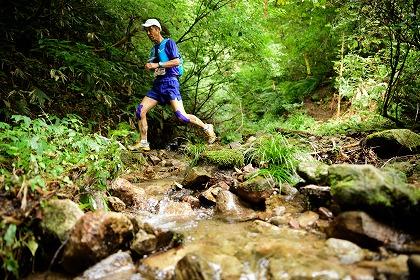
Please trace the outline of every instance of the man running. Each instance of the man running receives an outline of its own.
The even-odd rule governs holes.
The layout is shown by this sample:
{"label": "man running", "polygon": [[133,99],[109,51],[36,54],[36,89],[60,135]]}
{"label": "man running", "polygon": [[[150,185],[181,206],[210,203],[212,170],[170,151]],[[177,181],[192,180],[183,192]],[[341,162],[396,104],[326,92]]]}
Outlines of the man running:
{"label": "man running", "polygon": [[205,124],[196,116],[185,112],[179,89],[179,83],[178,78],[182,71],[180,67],[181,61],[176,42],[169,38],[164,38],[161,34],[161,26],[158,20],[154,19],[149,19],[142,25],[150,40],[154,43],[148,63],[145,66],[146,69],[154,72],[155,79],[152,88],[143,99],[136,109],[136,116],[141,137],[141,141],[130,148],[133,149],[141,149],[146,151],[151,150],[147,138],[147,131],[148,129],[146,116],[148,111],[158,104],[170,104],[177,118],[184,123],[191,123],[202,128],[208,137],[208,143],[212,143],[217,139],[212,124]]}

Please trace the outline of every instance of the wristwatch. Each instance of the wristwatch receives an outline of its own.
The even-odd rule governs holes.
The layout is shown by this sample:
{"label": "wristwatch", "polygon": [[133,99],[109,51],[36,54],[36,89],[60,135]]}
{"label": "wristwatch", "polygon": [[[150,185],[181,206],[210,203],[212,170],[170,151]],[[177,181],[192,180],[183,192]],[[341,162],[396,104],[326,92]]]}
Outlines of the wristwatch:
{"label": "wristwatch", "polygon": [[158,62],[158,66],[162,68],[164,67],[162,62]]}

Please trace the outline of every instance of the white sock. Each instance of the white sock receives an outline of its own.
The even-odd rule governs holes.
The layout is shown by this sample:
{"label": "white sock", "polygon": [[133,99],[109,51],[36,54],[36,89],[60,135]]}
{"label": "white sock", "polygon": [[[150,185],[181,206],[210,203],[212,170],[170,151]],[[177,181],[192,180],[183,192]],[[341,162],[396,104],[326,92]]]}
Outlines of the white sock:
{"label": "white sock", "polygon": [[147,140],[142,139],[140,142],[140,143],[145,144],[149,143],[148,142]]}

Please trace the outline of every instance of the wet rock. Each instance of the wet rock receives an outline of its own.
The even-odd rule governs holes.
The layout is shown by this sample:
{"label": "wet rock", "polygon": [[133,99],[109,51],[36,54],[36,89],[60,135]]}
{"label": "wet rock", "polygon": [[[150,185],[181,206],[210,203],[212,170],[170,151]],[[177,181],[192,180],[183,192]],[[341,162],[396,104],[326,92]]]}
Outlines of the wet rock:
{"label": "wet rock", "polygon": [[83,212],[76,203],[68,199],[61,200],[57,199],[49,200],[42,209],[42,217],[41,226],[45,232],[52,235],[56,237],[61,241],[65,241],[68,237],[70,232],[76,223],[78,219],[82,217],[84,213]]}
{"label": "wet rock", "polygon": [[298,166],[296,171],[301,178],[305,180],[306,183],[311,184],[321,185],[325,185],[327,179],[328,171],[329,166],[328,165],[318,161],[302,161]]}
{"label": "wet rock", "polygon": [[228,221],[240,221],[251,220],[257,218],[258,214],[254,211],[248,208],[242,204],[237,196],[232,193],[228,191],[221,190],[221,191],[217,193],[216,200],[216,212],[219,216]]}
{"label": "wet rock", "polygon": [[329,227],[330,227],[330,222],[326,220],[321,220],[321,219],[316,221],[315,225],[319,231],[324,232],[322,233],[326,233],[327,232]]}
{"label": "wet rock", "polygon": [[120,213],[96,211],[87,213],[78,220],[70,234],[69,240],[64,248],[62,264],[65,270],[73,273],[78,272],[99,261],[125,247],[132,235],[133,226],[130,220],[124,215]]}
{"label": "wet rock", "polygon": [[126,205],[131,206],[138,206],[142,205],[147,198],[144,189],[137,187],[129,182],[128,180],[120,178],[118,178],[112,183],[111,190],[113,194],[113,195],[121,199]]}
{"label": "wet rock", "polygon": [[269,270],[272,276],[270,279],[274,280],[293,279],[311,279],[334,280],[350,280],[349,275],[342,268],[331,262],[326,260],[316,259],[311,260],[313,261],[298,262],[290,260],[288,258],[270,259]]}
{"label": "wet rock", "polygon": [[232,191],[236,194],[242,199],[252,204],[257,205],[264,204],[266,199],[274,193],[275,189],[274,190],[275,182],[270,178],[265,178],[261,176],[257,176],[244,182],[245,183],[241,183],[236,187],[234,187]]}
{"label": "wet rock", "polygon": [[331,200],[332,197],[330,191],[330,187],[324,186],[312,185],[309,185],[302,187],[299,189],[302,194],[307,198],[312,208],[316,208],[321,206],[324,205],[328,205]]}
{"label": "wet rock", "polygon": [[200,192],[199,199],[204,203],[202,204],[215,205],[216,203],[216,197],[219,191],[223,190],[219,187],[211,187],[201,193]]}
{"label": "wet rock", "polygon": [[291,218],[288,223],[291,228],[295,229],[299,229],[300,227],[299,221],[297,219],[293,218]]}
{"label": "wet rock", "polygon": [[254,221],[250,224],[249,229],[253,232],[261,233],[272,232],[277,232],[279,231],[279,227],[273,225],[273,224],[266,222],[258,220]]}
{"label": "wet rock", "polygon": [[74,278],[76,280],[111,280],[115,279],[124,280],[130,280],[135,272],[135,267],[131,258],[130,254],[127,252],[122,252],[120,251],[104,259],[85,271],[81,276]]}
{"label": "wet rock", "polygon": [[297,194],[299,192],[297,188],[294,187],[287,183],[284,183],[279,187],[281,194],[288,196],[293,196]]}
{"label": "wet rock", "polygon": [[125,210],[126,208],[126,206],[124,202],[120,199],[117,197],[112,196],[108,197],[108,204],[110,209],[116,212],[121,212]]}
{"label": "wet rock", "polygon": [[409,274],[408,269],[407,263],[408,257],[405,255],[400,255],[395,257],[394,257],[381,261],[363,261],[357,264],[362,267],[374,269],[375,271],[375,279],[390,279],[392,280],[407,279]]}
{"label": "wet rock", "polygon": [[191,254],[186,254],[176,265],[174,275],[174,280],[192,280],[190,279],[199,280],[208,280],[220,278],[220,269],[211,265],[210,263],[203,258],[197,255]]}
{"label": "wet rock", "polygon": [[300,227],[304,228],[309,227],[315,224],[315,222],[319,219],[319,215],[316,213],[312,211],[306,211],[297,218],[297,222],[298,222]]}
{"label": "wet rock", "polygon": [[184,237],[182,233],[180,233],[158,226],[147,223],[144,223],[141,229],[145,231],[146,233],[151,234],[155,236],[157,241],[157,250],[163,250],[161,249],[167,250],[171,248],[179,246],[183,241]]}
{"label": "wet rock", "polygon": [[200,207],[201,206],[200,201],[199,199],[193,196],[189,195],[182,197],[182,201],[188,203],[191,207],[192,209],[196,209]]}
{"label": "wet rock", "polygon": [[279,226],[285,225],[289,224],[289,222],[292,218],[290,213],[286,213],[286,214],[279,216],[274,216],[272,217],[267,221],[274,225]]}
{"label": "wet rock", "polygon": [[148,157],[152,164],[155,165],[159,164],[162,161],[160,157],[159,159],[159,157],[152,154],[149,154]]}
{"label": "wet rock", "polygon": [[349,241],[340,239],[330,238],[326,241],[327,248],[328,248],[332,251],[335,256],[337,256],[342,264],[352,264],[360,261],[364,259],[364,253],[362,249],[360,247],[353,243]]}
{"label": "wet rock", "polygon": [[225,181],[222,181],[218,182],[215,186],[215,187],[219,187],[224,190],[229,190],[230,188],[230,186]]}
{"label": "wet rock", "polygon": [[242,274],[242,269],[243,265],[242,264],[236,257],[222,254],[218,254],[216,255],[212,255],[209,259],[212,263],[216,263],[217,264],[221,267],[220,278],[223,279],[240,279]]}
{"label": "wet rock", "polygon": [[411,255],[408,260],[407,263],[409,270],[410,280],[420,279],[420,255]]}
{"label": "wet rock", "polygon": [[152,234],[150,234],[145,231],[141,229],[136,233],[136,234],[131,244],[130,249],[135,252],[141,256],[145,254],[151,253],[157,249],[157,244],[158,244],[156,236]]}
{"label": "wet rock", "polygon": [[375,220],[365,213],[358,211],[351,211],[342,213],[336,217],[328,231],[329,235],[337,238],[349,240],[363,247],[374,248],[385,245],[398,247],[399,245],[404,243],[407,238],[408,237],[400,233],[393,228]]}
{"label": "wet rock", "polygon": [[211,175],[205,170],[200,168],[194,167],[187,171],[187,172],[182,183],[182,185],[188,188],[199,189],[204,189],[211,178]]}
{"label": "wet rock", "polygon": [[420,135],[413,132],[407,129],[391,129],[371,134],[366,137],[365,142],[366,147],[372,147],[377,155],[382,158],[389,158],[395,156],[401,155],[414,154],[420,152]]}
{"label": "wet rock", "polygon": [[348,280],[375,280],[375,273],[373,269],[356,267],[350,271],[350,277],[352,277]]}
{"label": "wet rock", "polygon": [[181,202],[164,199],[159,202],[158,211],[159,214],[162,214],[170,216],[193,216],[195,213],[188,202]]}
{"label": "wet rock", "polygon": [[333,219],[334,217],[334,215],[328,208],[324,207],[320,207],[318,210],[319,213],[321,218],[323,219],[330,220],[328,219]]}
{"label": "wet rock", "polygon": [[396,222],[412,225],[412,219],[416,219],[420,214],[420,193],[399,177],[392,173],[382,171],[370,165],[360,165],[340,164],[329,167],[329,178],[332,196],[342,208],[351,210],[360,209]]}
{"label": "wet rock", "polygon": [[281,216],[286,213],[286,207],[284,206],[278,206],[274,208],[273,211],[274,215],[279,216]]}

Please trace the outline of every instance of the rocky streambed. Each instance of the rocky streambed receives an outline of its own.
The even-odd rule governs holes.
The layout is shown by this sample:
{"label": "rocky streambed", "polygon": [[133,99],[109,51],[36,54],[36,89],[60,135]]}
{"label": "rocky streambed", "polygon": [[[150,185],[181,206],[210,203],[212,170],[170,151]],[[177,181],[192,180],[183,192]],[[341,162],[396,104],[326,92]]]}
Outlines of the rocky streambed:
{"label": "rocky streambed", "polygon": [[[107,204],[98,198],[98,211],[83,213],[72,200],[61,199],[51,200],[43,209],[42,227],[44,234],[42,256],[44,272],[31,274],[28,279],[282,279],[419,279],[420,247],[418,235],[418,188],[398,179],[397,174],[369,165],[341,164],[329,165],[314,161],[301,163],[298,171],[303,180],[298,186],[278,186],[269,178],[251,176],[256,170],[251,164],[230,170],[207,166],[190,168],[178,155],[164,150],[146,153],[147,167],[127,173],[114,181],[106,195]],[[417,158],[414,169],[419,170]],[[111,211],[100,210],[108,206]]]}

